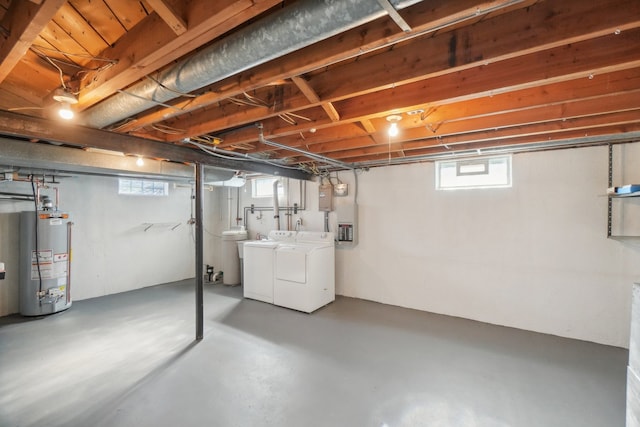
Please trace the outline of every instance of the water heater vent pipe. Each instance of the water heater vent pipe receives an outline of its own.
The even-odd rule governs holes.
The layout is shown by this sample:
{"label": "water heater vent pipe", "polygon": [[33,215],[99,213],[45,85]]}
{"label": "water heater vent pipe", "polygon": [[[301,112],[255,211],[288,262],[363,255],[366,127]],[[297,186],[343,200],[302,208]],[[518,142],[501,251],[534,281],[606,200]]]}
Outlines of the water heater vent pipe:
{"label": "water heater vent pipe", "polygon": [[278,190],[279,180],[275,180],[273,183],[273,206],[274,212],[275,230],[280,230],[280,220],[279,211]]}

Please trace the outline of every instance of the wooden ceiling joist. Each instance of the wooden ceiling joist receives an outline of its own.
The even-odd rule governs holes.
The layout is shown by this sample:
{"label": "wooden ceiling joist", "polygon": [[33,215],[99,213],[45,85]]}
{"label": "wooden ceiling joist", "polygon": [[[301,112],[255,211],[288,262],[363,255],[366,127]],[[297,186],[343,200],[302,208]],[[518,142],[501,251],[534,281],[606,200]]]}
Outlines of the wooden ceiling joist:
{"label": "wooden ceiling joist", "polygon": [[[489,50],[484,57],[480,53],[495,45],[495,40],[505,36],[505,29],[492,23],[480,23],[472,43],[468,36],[462,37],[456,32],[430,38],[361,60],[332,68],[307,80],[298,76],[290,77],[311,102],[319,103],[321,98],[331,103],[332,108],[340,110],[342,120],[352,121],[369,114],[362,112],[350,114],[349,102],[371,110],[379,111],[381,103],[389,104],[391,94],[400,92],[416,96],[431,91],[420,84],[413,85],[417,88],[403,87],[385,96],[379,89],[387,85],[392,86],[409,83],[430,77],[472,70],[475,75],[486,69],[498,68],[495,63],[500,62],[500,70],[509,70],[511,76],[520,76],[520,69],[524,68],[530,72],[529,57],[545,72],[551,61],[557,61],[555,56],[560,55],[576,63],[582,49],[599,49],[594,41],[588,39],[572,51],[567,51],[565,43],[569,41],[575,44],[579,37],[562,27],[573,15],[569,12],[577,10],[586,15],[592,33],[609,34],[606,38],[617,37],[609,41],[633,56],[630,41],[637,37],[635,29],[617,35],[610,24],[606,25],[597,19],[604,11],[599,7],[586,9],[582,2],[574,1],[563,10],[555,3],[516,12],[516,16],[500,17],[509,32],[518,27],[521,40],[542,40],[540,45],[528,44],[522,50],[520,45],[500,45]],[[206,124],[208,113],[190,115],[189,120],[199,123],[196,131],[216,132],[217,128],[215,123]],[[619,14],[626,29],[640,23],[633,15]],[[550,27],[541,36],[539,26],[532,26],[530,19],[537,19]],[[364,100],[353,95],[374,92],[370,98],[375,101]],[[464,88],[473,93],[478,89],[465,80]],[[424,52],[431,52],[426,61],[434,61],[432,66],[426,65]],[[456,40],[456,44],[464,44],[464,48],[452,46],[451,40]],[[491,91],[511,90],[493,86]],[[406,105],[407,97],[401,97],[398,102]],[[362,70],[366,70],[368,78],[361,78]],[[491,82],[498,82],[502,85],[503,80],[491,78]],[[629,0],[618,0],[625,5],[629,6]],[[398,64],[393,67],[386,67],[388,63]],[[442,55],[437,55],[438,49],[443,49]],[[348,100],[343,103],[338,102],[348,96]],[[514,65],[504,63],[510,60]],[[565,73],[563,68],[557,74]],[[467,58],[480,58],[471,61]],[[603,58],[604,63],[610,58]],[[423,102],[408,104],[415,105]]]}
{"label": "wooden ceiling joist", "polygon": [[[317,43],[310,47],[289,54],[279,60],[266,63],[213,85],[209,92],[197,98],[175,105],[186,113],[218,102],[230,97],[270,84],[275,81],[290,79],[316,69],[328,63],[337,63],[364,53],[373,51],[390,45],[395,42],[434,32],[468,19],[482,17],[484,13],[494,12],[512,5],[513,1],[505,0],[493,1],[481,4],[470,0],[439,0],[432,2],[421,2],[406,10],[406,14],[411,17],[412,32],[408,34],[401,31],[392,20],[384,18],[378,20]],[[177,115],[175,111],[167,109],[137,117],[137,124],[148,125]],[[125,126],[119,131],[127,133],[130,129]],[[281,67],[283,62],[287,64],[286,68]]]}
{"label": "wooden ceiling joist", "polygon": [[30,2],[18,1],[12,2],[4,18],[1,26],[9,30],[9,34],[0,44],[0,83],[3,81],[29,49],[34,41],[65,2],[67,0],[45,0],[39,5]]}
{"label": "wooden ceiling joist", "polygon": [[85,79],[86,84],[81,91],[79,109],[84,109],[104,98],[148,75],[202,45],[214,39],[245,20],[251,19],[279,2],[274,0],[256,2],[244,0],[240,1],[225,0],[212,3],[207,0],[197,0],[188,3],[189,10],[184,13],[188,16],[189,28],[178,37],[157,14],[151,14],[132,30],[122,37],[117,45],[101,53],[102,57],[119,61],[107,70],[88,73]]}
{"label": "wooden ceiling joist", "polygon": [[336,122],[340,120],[339,114],[331,102],[322,102],[318,96],[312,88],[308,84],[305,79],[299,76],[292,76],[292,80],[295,84],[306,97],[310,103],[314,104],[319,103],[323,109],[327,114],[332,121]]}
{"label": "wooden ceiling joist", "polygon": [[179,36],[183,34],[187,31],[187,24],[179,12],[175,10],[173,6],[164,0],[146,0],[160,17],[171,29],[175,34]]}

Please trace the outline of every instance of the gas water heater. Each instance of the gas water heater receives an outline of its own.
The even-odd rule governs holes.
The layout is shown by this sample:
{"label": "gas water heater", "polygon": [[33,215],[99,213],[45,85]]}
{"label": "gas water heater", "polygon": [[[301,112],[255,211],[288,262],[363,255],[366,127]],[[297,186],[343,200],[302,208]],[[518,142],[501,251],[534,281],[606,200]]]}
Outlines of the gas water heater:
{"label": "gas water heater", "polygon": [[58,211],[57,205],[53,208],[52,204],[48,197],[38,197],[40,204],[37,210],[21,212],[20,221],[20,314],[27,316],[37,316],[55,313],[69,308],[72,303],[70,289],[71,246],[72,226],[68,213]]}

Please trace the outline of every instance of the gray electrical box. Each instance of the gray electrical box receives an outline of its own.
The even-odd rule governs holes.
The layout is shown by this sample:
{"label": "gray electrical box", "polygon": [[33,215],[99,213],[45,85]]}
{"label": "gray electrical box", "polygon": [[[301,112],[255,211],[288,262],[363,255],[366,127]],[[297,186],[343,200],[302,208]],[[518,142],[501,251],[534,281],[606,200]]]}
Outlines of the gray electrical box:
{"label": "gray electrical box", "polygon": [[330,183],[328,184],[321,184],[319,187],[319,211],[329,212],[333,210],[333,187]]}
{"label": "gray electrical box", "polygon": [[339,197],[346,197],[348,194],[348,184],[341,183],[334,185],[334,196]]}

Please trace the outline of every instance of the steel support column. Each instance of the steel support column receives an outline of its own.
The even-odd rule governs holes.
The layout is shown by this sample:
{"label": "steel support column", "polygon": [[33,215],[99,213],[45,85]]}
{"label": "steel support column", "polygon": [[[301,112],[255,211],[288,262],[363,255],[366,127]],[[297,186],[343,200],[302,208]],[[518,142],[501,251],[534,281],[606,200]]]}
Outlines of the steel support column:
{"label": "steel support column", "polygon": [[204,242],[203,235],[203,198],[204,194],[203,165],[200,163],[195,163],[195,231],[196,253],[195,260],[196,264],[195,273],[196,277],[195,281],[196,311],[196,340],[203,340],[203,322],[204,318],[203,313],[204,268],[203,265],[204,260],[203,253],[203,246]]}

